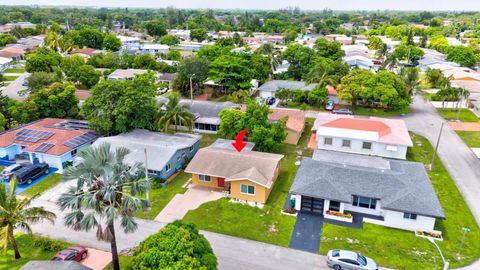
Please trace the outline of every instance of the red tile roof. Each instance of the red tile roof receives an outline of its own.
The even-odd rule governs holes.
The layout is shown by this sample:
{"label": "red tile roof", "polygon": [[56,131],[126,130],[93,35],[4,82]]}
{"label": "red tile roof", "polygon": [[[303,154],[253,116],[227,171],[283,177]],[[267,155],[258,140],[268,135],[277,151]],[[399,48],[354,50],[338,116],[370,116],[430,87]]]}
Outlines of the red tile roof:
{"label": "red tile roof", "polygon": [[79,54],[92,55],[98,50],[91,48],[82,48],[80,49],[76,48],[78,49],[73,49],[70,54]]}
{"label": "red tile roof", "polygon": [[[50,118],[46,118],[41,120],[30,123],[4,132],[0,134],[0,147],[7,147],[13,144],[16,144],[26,146],[22,151],[29,152],[37,152],[34,150],[43,143],[53,144],[54,146],[44,153],[52,155],[61,155],[74,149],[69,147],[64,144],[64,143],[78,136],[93,131],[88,129],[69,129],[61,128],[58,124],[67,121],[64,119]],[[36,142],[31,142],[16,140],[16,134],[24,129],[29,129],[42,131],[46,131],[54,133],[49,139],[42,139]],[[58,127],[54,127],[55,124]]]}
{"label": "red tile roof", "polygon": [[335,88],[336,87],[334,87],[331,85],[327,85],[326,87],[328,91],[328,95],[331,96],[337,96],[337,92]]}

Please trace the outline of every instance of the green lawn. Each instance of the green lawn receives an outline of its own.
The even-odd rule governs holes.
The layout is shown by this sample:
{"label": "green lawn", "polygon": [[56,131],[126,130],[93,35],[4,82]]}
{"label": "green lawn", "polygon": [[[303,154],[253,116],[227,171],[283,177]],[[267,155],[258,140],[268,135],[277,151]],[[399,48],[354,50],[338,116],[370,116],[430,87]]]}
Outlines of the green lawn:
{"label": "green lawn", "polygon": [[186,188],[181,187],[190,179],[191,175],[186,173],[180,173],[175,179],[170,182],[167,186],[155,188],[150,191],[149,198],[152,206],[150,210],[145,212],[136,212],[135,215],[136,217],[146,219],[153,220],[163,209],[168,203],[176,194],[183,193],[186,191]]}
{"label": "green lawn", "polygon": [[396,116],[404,114],[408,114],[412,112],[411,111],[410,107],[404,108],[406,109],[396,110],[389,110],[374,108],[358,107],[353,111],[355,115],[364,115],[380,117],[387,117]]}
{"label": "green lawn", "polygon": [[62,178],[62,174],[54,173],[41,181],[30,187],[24,191],[19,194],[30,197],[31,197],[37,194],[40,194],[56,185],[61,182]]}
{"label": "green lawn", "polygon": [[183,220],[187,222],[193,222],[201,229],[279,245],[288,246],[295,222],[295,217],[287,216],[280,213],[287,198],[288,192],[295,176],[297,169],[295,162],[297,158],[297,151],[301,150],[303,155],[311,155],[311,150],[305,151],[311,132],[310,130],[314,119],[308,119],[304,134],[300,140],[298,146],[283,144],[281,148],[278,152],[286,156],[281,162],[279,176],[276,181],[272,191],[266,204],[262,209],[241,204],[228,202],[228,199],[223,199],[203,204],[197,209],[189,211]]}
{"label": "green lawn", "polygon": [[200,143],[200,147],[203,148],[208,146],[212,144],[218,137],[216,134],[202,134],[201,137]]}
{"label": "green lawn", "polygon": [[23,68],[17,68],[19,69],[10,68],[12,69],[8,69],[4,70],[4,73],[24,73],[27,71]]}
{"label": "green lawn", "polygon": [[459,136],[465,143],[468,147],[473,148],[480,148],[480,132],[476,131],[456,131]]}
{"label": "green lawn", "polygon": [[[119,259],[120,267],[122,270],[127,270],[131,269],[129,266],[133,258],[132,256],[125,256],[119,255]],[[110,262],[110,264],[106,266],[103,270],[113,270],[112,264]]]}
{"label": "green lawn", "polygon": [[17,76],[4,76],[3,79],[4,77],[4,81],[13,81],[17,79],[19,77]]}
{"label": "green lawn", "polygon": [[[425,239],[415,237],[413,232],[403,231],[365,223],[362,230],[337,226],[324,223],[320,254],[324,254],[330,249],[349,249],[358,251],[367,256],[374,258],[380,265],[397,269],[442,269],[443,264],[436,248]],[[459,191],[440,160],[437,158],[433,171],[427,171],[441,203],[446,215],[446,220],[438,220],[434,228],[443,232],[444,242],[437,242],[449,262],[452,268],[468,265],[480,257],[480,229]],[[415,146],[408,151],[408,160],[429,164],[433,153],[433,148],[425,138],[415,135],[411,135]],[[465,239],[465,243],[459,255],[458,250],[463,226],[471,227],[471,231]]]}
{"label": "green lawn", "polygon": [[307,104],[290,101],[285,103],[280,103],[279,102],[278,107],[289,108],[305,110],[312,111],[325,111],[324,107],[322,106],[314,106]]}
{"label": "green lawn", "polygon": [[[460,112],[460,116],[459,120],[462,122],[478,122],[479,120],[477,116],[474,113],[467,109],[462,108]],[[448,108],[446,109],[438,108],[437,110],[440,115],[447,120],[457,120],[457,117],[458,113],[457,109]]]}
{"label": "green lawn", "polygon": [[[16,238],[20,253],[22,258],[15,260],[13,256],[13,249],[8,249],[7,253],[0,256],[0,270],[14,270],[19,269],[29,261],[32,260],[48,260],[60,250],[50,251],[44,251],[42,248],[32,245],[34,236],[26,234],[17,234]],[[62,249],[72,245],[71,244],[58,241],[56,241],[62,245]]]}

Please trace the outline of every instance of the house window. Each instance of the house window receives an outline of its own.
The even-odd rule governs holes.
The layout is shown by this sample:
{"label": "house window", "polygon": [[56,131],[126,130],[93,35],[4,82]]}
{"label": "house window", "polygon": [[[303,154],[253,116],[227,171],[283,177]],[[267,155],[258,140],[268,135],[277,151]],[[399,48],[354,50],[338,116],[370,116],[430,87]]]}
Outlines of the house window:
{"label": "house window", "polygon": [[77,149],[75,149],[71,151],[71,156],[74,157],[77,155]]}
{"label": "house window", "polygon": [[167,172],[171,169],[171,165],[172,164],[168,163],[165,168],[165,172],[166,170]]}
{"label": "house window", "polygon": [[241,193],[245,194],[254,195],[255,193],[255,186],[243,184],[241,184]]}
{"label": "house window", "polygon": [[353,205],[356,206],[364,208],[375,209],[376,209],[376,204],[377,200],[375,199],[370,198],[353,196]]}
{"label": "house window", "polygon": [[199,180],[205,182],[211,182],[211,177],[208,175],[199,175]]}
{"label": "house window", "polygon": [[342,146],[345,147],[350,147],[351,145],[351,141],[349,140],[345,140],[345,138],[342,142]]}
{"label": "house window", "polygon": [[333,141],[333,139],[328,137],[327,137],[325,138],[324,139],[324,145],[332,145]]}
{"label": "house window", "polygon": [[191,147],[190,145],[189,151],[192,152],[193,152],[194,148],[193,144]]}
{"label": "house window", "polygon": [[403,217],[405,218],[403,219],[407,219],[416,220],[417,218],[417,214],[409,213],[404,213]]}
{"label": "house window", "polygon": [[372,147],[372,143],[370,142],[363,142],[362,148],[365,149],[366,149],[370,150]]}
{"label": "house window", "polygon": [[156,174],[154,175],[158,174],[158,171],[154,170],[148,170],[148,173],[151,174]]}
{"label": "house window", "polygon": [[334,211],[339,212],[340,210],[340,202],[336,201],[330,201],[329,208],[330,211]]}

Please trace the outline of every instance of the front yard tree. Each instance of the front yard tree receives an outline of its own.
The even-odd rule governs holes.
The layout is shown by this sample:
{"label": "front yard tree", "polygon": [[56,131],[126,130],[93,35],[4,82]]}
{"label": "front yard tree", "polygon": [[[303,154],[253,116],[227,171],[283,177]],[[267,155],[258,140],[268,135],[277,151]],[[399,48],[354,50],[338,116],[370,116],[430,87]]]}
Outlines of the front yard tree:
{"label": "front yard tree", "polygon": [[36,53],[29,55],[27,59],[25,68],[27,72],[31,73],[40,71],[49,72],[54,71],[54,67],[59,67],[62,61],[62,56],[51,49],[43,47],[36,51]]}
{"label": "front yard tree", "polygon": [[132,80],[123,81],[115,80],[105,80],[93,87],[91,91],[92,95],[86,99],[81,108],[81,113],[89,122],[90,127],[101,134],[116,134],[129,131],[136,128],[151,128],[154,121],[154,116],[156,111],[155,90],[154,78],[152,74],[148,73],[136,77]]}
{"label": "front yard tree", "polygon": [[197,85],[201,84],[207,79],[208,75],[209,67],[209,63],[206,59],[202,57],[192,56],[184,59],[178,64],[177,69],[177,75],[174,80],[173,83],[174,88],[179,90],[183,95],[188,96],[190,95],[190,78],[192,83],[192,87],[195,89]]}
{"label": "front yard tree", "polygon": [[190,32],[190,37],[192,40],[196,40],[197,42],[201,42],[208,38],[207,32],[208,34],[208,29],[204,28],[198,28],[196,29],[192,29]]}
{"label": "front yard tree", "polygon": [[449,46],[445,51],[447,56],[447,60],[455,62],[462,66],[470,67],[471,68],[475,67],[475,66],[477,62],[477,55],[476,57],[475,52],[471,47],[459,46]]}
{"label": "front yard tree", "polygon": [[345,57],[345,52],[341,49],[341,45],[340,43],[335,41],[333,42],[327,41],[326,39],[322,38],[318,38],[315,42],[314,49],[316,53],[316,55],[322,57],[329,58],[335,61],[336,60],[340,60],[344,55]]}
{"label": "front yard tree", "polygon": [[156,20],[149,21],[144,23],[144,27],[149,35],[155,37],[160,37],[168,33],[167,32],[165,21],[161,20],[156,19]]}
{"label": "front yard tree", "polygon": [[103,39],[103,43],[102,45],[104,49],[110,51],[115,52],[120,50],[122,45],[122,44],[119,38],[117,38],[115,34],[106,34]]}
{"label": "front yard tree", "polygon": [[209,76],[211,79],[223,87],[232,92],[238,90],[248,89],[251,88],[251,80],[255,77],[254,70],[251,65],[251,62],[246,59],[240,55],[222,55],[210,63]]}
{"label": "front yard tree", "polygon": [[180,43],[180,39],[178,37],[171,35],[165,35],[161,37],[159,41],[162,45],[163,44],[171,46],[176,45]]}
{"label": "front yard tree", "polygon": [[166,97],[167,100],[165,102],[161,102],[158,106],[158,110],[155,122],[155,128],[159,131],[167,131],[171,125],[175,125],[175,131],[177,131],[178,125],[184,126],[191,131],[195,117],[189,109],[189,105],[184,103],[180,103],[180,95],[176,92],[170,92]]}
{"label": "front yard tree", "polygon": [[320,85],[318,85],[310,91],[308,93],[307,97],[308,103],[315,106],[319,106],[326,102],[328,99],[328,91],[326,87],[319,84]]}
{"label": "front yard tree", "polygon": [[77,116],[79,99],[75,94],[76,89],[72,84],[66,83],[55,83],[48,87],[34,92],[28,97],[27,102],[34,104],[38,109],[40,119],[41,118],[49,117],[58,118],[73,118]]}
{"label": "front yard tree", "polygon": [[245,113],[239,110],[225,109],[219,113],[220,120],[220,124],[218,132],[219,137],[230,139],[235,139],[236,135],[245,128]]}
{"label": "front yard tree", "polygon": [[29,207],[33,200],[37,198],[39,194],[32,197],[17,198],[16,195],[17,179],[13,178],[10,182],[8,190],[5,184],[0,184],[0,247],[5,253],[10,245],[14,251],[14,258],[17,259],[22,258],[19,252],[19,248],[15,240],[14,231],[18,229],[25,231],[31,234],[32,232],[30,224],[42,221],[47,221],[54,223],[56,216],[54,213],[46,210],[42,207]]}
{"label": "front yard tree", "polygon": [[78,73],[78,78],[77,78],[81,85],[87,88],[91,88],[99,82],[101,74],[100,72],[95,70],[93,66],[89,65],[84,65],[80,67],[79,66]]}
{"label": "front yard tree", "polygon": [[433,88],[441,88],[448,87],[450,84],[450,80],[444,76],[444,74],[440,71],[441,70],[428,68],[425,73],[426,80],[430,85]]}
{"label": "front yard tree", "polygon": [[348,75],[344,76],[341,80],[341,87],[338,88],[338,98],[351,102],[353,109],[355,109],[361,92],[365,87],[364,84],[374,75],[370,71],[362,69],[353,69]]}
{"label": "front yard tree", "polygon": [[314,52],[313,50],[309,48],[299,44],[293,44],[287,46],[287,48],[283,54],[283,56],[290,64],[287,72],[288,76],[297,80],[301,80],[303,76],[307,75],[312,65],[313,60]]}
{"label": "front yard tree", "polygon": [[150,236],[142,242],[135,250],[131,265],[132,269],[189,269],[212,270],[217,269],[217,261],[209,242],[204,236],[200,234],[194,224],[184,223],[180,221],[175,221],[159,231],[159,232]]}
{"label": "front yard tree", "polygon": [[150,184],[148,180],[135,176],[143,171],[141,163],[127,164],[124,158],[131,152],[126,148],[119,148],[112,150],[109,144],[105,143],[97,147],[84,148],[78,152],[79,163],[66,169],[64,173],[64,180],[76,180],[77,184],[61,195],[57,203],[62,211],[71,210],[64,218],[65,225],[76,230],[90,231],[95,228],[97,239],[110,242],[111,248],[113,269],[120,270],[119,264],[114,223],[120,220],[120,226],[126,234],[136,232],[138,226],[132,215],[137,211],[148,209],[150,202],[137,196],[150,190]]}

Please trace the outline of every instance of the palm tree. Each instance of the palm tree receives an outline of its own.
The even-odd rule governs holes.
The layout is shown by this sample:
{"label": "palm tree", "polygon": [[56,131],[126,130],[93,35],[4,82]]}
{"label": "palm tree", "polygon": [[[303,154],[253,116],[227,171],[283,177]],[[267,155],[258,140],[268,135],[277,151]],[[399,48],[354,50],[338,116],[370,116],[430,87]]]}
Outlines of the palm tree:
{"label": "palm tree", "polygon": [[407,67],[409,68],[402,67],[399,72],[399,76],[404,82],[408,89],[410,95],[414,93],[412,92],[419,83],[419,73],[417,68],[413,67]]}
{"label": "palm tree", "polygon": [[158,131],[167,131],[171,125],[175,125],[175,131],[177,131],[178,124],[186,127],[191,131],[195,117],[189,109],[189,105],[180,103],[180,96],[177,92],[172,92],[166,96],[166,100],[160,103],[156,119],[155,126]]}
{"label": "palm tree", "polygon": [[48,32],[50,33],[46,36],[45,41],[46,46],[56,51],[59,51],[60,49],[60,41],[62,37],[60,36],[55,32]]}
{"label": "palm tree", "polygon": [[393,71],[398,64],[398,59],[394,56],[393,55],[389,55],[385,60],[382,65],[382,68],[386,69],[390,71]]}
{"label": "palm tree", "polygon": [[54,213],[46,210],[42,207],[28,207],[31,203],[38,195],[28,198],[18,199],[16,195],[17,179],[13,177],[10,181],[9,189],[6,189],[5,185],[0,183],[0,245],[4,252],[6,252],[10,243],[14,250],[14,258],[17,259],[21,258],[14,234],[14,229],[20,229],[31,234],[32,232],[30,224],[45,220],[49,221],[53,224],[56,217]]}
{"label": "palm tree", "polygon": [[110,242],[111,248],[113,269],[119,270],[119,264],[114,224],[117,219],[121,221],[120,225],[125,233],[134,233],[138,226],[133,217],[135,211],[147,209],[150,204],[147,199],[139,198],[136,194],[143,194],[150,189],[150,182],[146,179],[137,176],[143,172],[141,163],[125,164],[125,157],[131,152],[126,148],[118,148],[113,152],[109,144],[105,143],[95,147],[86,148],[78,152],[79,165],[67,168],[64,173],[64,180],[71,180],[76,179],[77,184],[59,197],[57,204],[62,211],[69,209],[64,219],[65,225],[77,230],[89,231],[96,228],[96,235],[99,240]]}

